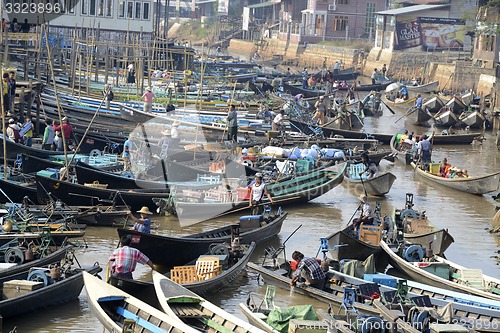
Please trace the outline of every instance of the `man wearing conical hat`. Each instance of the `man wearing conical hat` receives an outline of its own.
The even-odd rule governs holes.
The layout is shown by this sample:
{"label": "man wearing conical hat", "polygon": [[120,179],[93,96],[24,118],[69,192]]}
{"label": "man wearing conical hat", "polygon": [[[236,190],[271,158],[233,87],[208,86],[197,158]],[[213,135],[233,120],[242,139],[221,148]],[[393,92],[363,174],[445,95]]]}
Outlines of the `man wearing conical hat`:
{"label": "man wearing conical hat", "polygon": [[129,210],[128,215],[129,216],[135,221],[135,223],[133,229],[139,232],[148,233],[150,233],[151,223],[151,221],[148,216],[153,214],[149,209],[149,208],[145,206],[140,209],[142,210],[137,211],[142,216],[139,218],[135,217]]}
{"label": "man wearing conical hat", "polygon": [[361,210],[361,215],[359,218],[355,218],[353,221],[354,233],[357,234],[358,228],[361,223],[372,225],[374,220],[372,208],[370,204],[368,203],[367,196],[365,195],[360,195],[358,199],[359,199],[360,204],[357,208]]}

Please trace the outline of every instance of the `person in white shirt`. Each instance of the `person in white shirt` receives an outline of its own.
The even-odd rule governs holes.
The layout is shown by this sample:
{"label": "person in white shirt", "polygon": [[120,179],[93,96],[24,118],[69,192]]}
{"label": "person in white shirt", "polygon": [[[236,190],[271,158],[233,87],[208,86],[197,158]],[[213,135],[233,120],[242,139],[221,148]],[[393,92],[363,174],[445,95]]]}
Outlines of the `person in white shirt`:
{"label": "person in white shirt", "polygon": [[361,205],[357,208],[361,210],[361,215],[359,218],[355,218],[353,221],[354,233],[356,234],[359,226],[361,223],[368,224],[373,224],[374,217],[373,216],[373,212],[371,207],[367,200],[367,199],[366,195],[361,195],[359,198],[360,204]]}
{"label": "person in white shirt", "polygon": [[284,119],[284,110],[281,110],[280,113],[275,116],[272,123],[272,130],[275,131],[279,131],[282,125],[282,123]]}
{"label": "person in white shirt", "polygon": [[262,215],[264,206],[263,208],[262,202],[265,194],[268,199],[269,199],[270,203],[273,203],[272,198],[270,194],[267,189],[266,184],[263,182],[261,173],[255,173],[255,183],[251,187],[251,192],[250,196],[249,205],[252,209],[252,215]]}

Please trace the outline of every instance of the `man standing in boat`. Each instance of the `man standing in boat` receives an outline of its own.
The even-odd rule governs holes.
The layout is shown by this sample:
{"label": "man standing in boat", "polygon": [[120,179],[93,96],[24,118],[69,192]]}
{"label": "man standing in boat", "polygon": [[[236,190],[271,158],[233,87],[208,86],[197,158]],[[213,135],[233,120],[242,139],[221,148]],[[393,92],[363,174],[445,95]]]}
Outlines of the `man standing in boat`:
{"label": "man standing in boat", "polygon": [[105,84],[104,87],[103,94],[105,102],[105,106],[108,111],[110,110],[110,103],[114,98],[114,94],[109,84]]}
{"label": "man standing in boat", "polygon": [[150,259],[139,250],[131,247],[130,246],[132,239],[131,235],[125,235],[120,238],[120,242],[122,247],[115,249],[109,259],[110,264],[111,272],[114,277],[128,279],[133,279],[132,271],[136,271],[135,270],[137,263],[146,264],[154,270],[154,266]]}
{"label": "man standing in boat", "polygon": [[420,93],[418,93],[417,96],[417,98],[415,102],[415,107],[417,110],[421,110],[423,105],[423,99]]}
{"label": "man standing in boat", "polygon": [[237,123],[237,114],[234,105],[230,105],[229,113],[227,117],[228,137],[228,141],[233,141],[237,143],[237,134],[238,130]]}
{"label": "man standing in boat", "polygon": [[417,146],[419,158],[422,164],[427,164],[431,162],[432,144],[429,137],[425,134],[419,142]]}
{"label": "man standing in boat", "polygon": [[145,90],[146,90],[144,94],[143,93],[142,98],[144,102],[144,111],[147,112],[152,112],[152,107],[155,96],[156,95],[152,92],[151,87],[147,86]]}
{"label": "man standing in boat", "polygon": [[72,126],[69,122],[69,118],[65,117],[63,118],[62,119],[62,125],[59,125],[54,127],[54,131],[58,131],[61,132],[61,136],[64,136],[64,145],[66,146],[66,150],[68,150],[71,143],[71,136],[73,127]]}
{"label": "man standing in boat", "polygon": [[324,287],[326,276],[318,262],[315,258],[305,257],[302,253],[298,251],[294,251],[292,254],[292,259],[297,262],[297,268],[293,274],[292,280],[290,282],[290,286],[294,286],[298,281],[301,276],[306,280],[305,284],[309,286],[317,288],[322,290]]}
{"label": "man standing in boat", "polygon": [[261,173],[255,173],[255,183],[251,187],[251,191],[250,196],[249,205],[252,209],[252,215],[261,215],[263,212],[263,206],[262,202],[265,194],[267,198],[268,198],[271,204],[273,203],[272,198],[269,192],[268,192],[266,184],[263,182],[262,178],[263,178]]}

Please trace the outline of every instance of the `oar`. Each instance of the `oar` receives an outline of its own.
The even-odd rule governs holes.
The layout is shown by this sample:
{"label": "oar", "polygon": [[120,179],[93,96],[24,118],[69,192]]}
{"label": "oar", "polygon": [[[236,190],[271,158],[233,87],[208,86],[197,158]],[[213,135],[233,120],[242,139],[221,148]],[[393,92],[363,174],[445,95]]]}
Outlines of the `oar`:
{"label": "oar", "polygon": [[363,187],[365,196],[368,196],[367,193],[364,183],[362,175],[364,172],[360,175],[360,177],[361,183]]}
{"label": "oar", "polygon": [[[231,210],[221,214],[217,215],[217,217],[218,217],[244,210],[251,208],[250,206],[245,205],[244,207],[239,208],[235,210]],[[273,200],[272,204],[273,204],[290,200],[300,199],[300,196],[296,196],[294,197],[277,200]],[[265,203],[263,202],[252,207],[255,207],[268,204],[267,202]]]}
{"label": "oar", "polygon": [[399,122],[401,119],[407,116],[408,116],[413,113],[418,109],[414,107],[413,107],[409,109],[406,114],[405,114],[396,120],[395,123]]}
{"label": "oar", "polygon": [[380,100],[393,115],[395,114],[395,113],[391,107],[386,103],[384,102],[382,98]]}
{"label": "oar", "polygon": [[346,227],[349,226],[349,225],[352,221],[354,217],[359,210],[362,204],[363,203],[360,203],[351,217],[346,225]]}

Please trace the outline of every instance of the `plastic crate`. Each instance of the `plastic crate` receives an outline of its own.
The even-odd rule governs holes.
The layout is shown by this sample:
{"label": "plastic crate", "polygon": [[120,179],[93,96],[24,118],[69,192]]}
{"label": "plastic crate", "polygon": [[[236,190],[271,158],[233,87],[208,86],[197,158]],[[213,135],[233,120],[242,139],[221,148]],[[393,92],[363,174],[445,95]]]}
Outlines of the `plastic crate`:
{"label": "plastic crate", "polygon": [[437,174],[439,171],[440,164],[438,163],[430,163],[429,166],[429,172],[434,175],[438,175]]}

